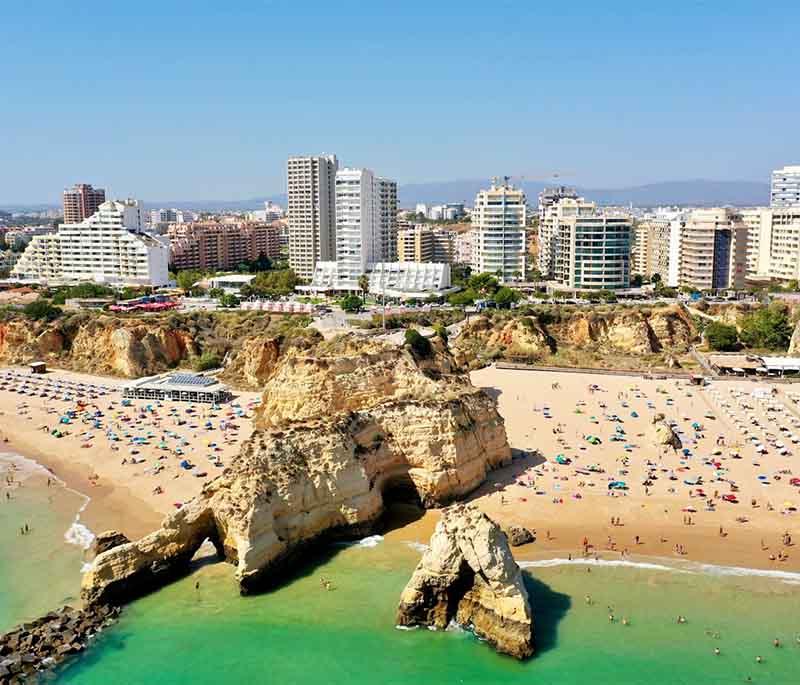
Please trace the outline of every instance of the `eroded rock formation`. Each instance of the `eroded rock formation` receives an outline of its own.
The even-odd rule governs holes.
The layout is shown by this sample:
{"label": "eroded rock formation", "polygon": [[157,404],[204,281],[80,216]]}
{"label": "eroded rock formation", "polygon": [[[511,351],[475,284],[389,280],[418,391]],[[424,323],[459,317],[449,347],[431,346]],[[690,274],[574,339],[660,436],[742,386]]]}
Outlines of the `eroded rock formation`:
{"label": "eroded rock formation", "polygon": [[470,492],[483,482],[487,471],[512,459],[503,423],[493,399],[471,385],[465,375],[443,375],[417,362],[407,350],[365,342],[347,341],[335,354],[313,356],[294,349],[281,358],[265,390],[256,430],[223,474],[206,485],[202,494],[165,520],[160,529],[138,541],[118,546],[99,555],[84,578],[83,595],[87,600],[121,601],[130,595],[157,586],[182,569],[205,539],[210,539],[225,558],[235,566],[242,593],[264,585],[308,545],[323,538],[352,537],[369,533],[381,517],[386,500],[414,498],[426,506],[445,504]]}
{"label": "eroded rock formation", "polygon": [[528,594],[524,584],[521,570],[513,559],[505,533],[474,505],[457,504],[445,509],[430,541],[430,545],[401,595],[396,622],[402,626],[426,626],[444,629],[454,620],[488,642],[498,651],[524,660],[533,654],[533,616]]}

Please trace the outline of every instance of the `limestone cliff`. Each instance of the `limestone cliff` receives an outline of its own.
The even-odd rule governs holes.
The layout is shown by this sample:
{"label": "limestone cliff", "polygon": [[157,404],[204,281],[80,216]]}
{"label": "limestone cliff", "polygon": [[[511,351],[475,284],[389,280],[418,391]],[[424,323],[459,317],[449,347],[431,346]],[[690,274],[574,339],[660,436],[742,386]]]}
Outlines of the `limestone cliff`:
{"label": "limestone cliff", "polygon": [[265,386],[258,427],[223,474],[206,485],[200,496],[166,519],[159,530],[138,541],[116,547],[99,555],[84,578],[83,595],[87,600],[120,601],[134,593],[157,586],[181,569],[204,540],[210,538],[224,558],[236,565],[241,591],[246,593],[263,585],[315,540],[365,535],[375,527],[388,500],[414,498],[426,506],[444,504],[471,491],[483,481],[488,470],[511,460],[504,426],[493,399],[471,385],[465,375],[438,376],[417,362],[408,350],[349,340],[348,354],[314,356],[295,350],[280,357],[270,381]]}
{"label": "limestone cliff", "polygon": [[304,329],[305,320],[237,312],[127,316],[80,312],[66,315],[52,322],[31,321],[19,316],[0,321],[0,364],[22,364],[37,359],[47,360],[53,365],[84,372],[125,377],[137,377],[159,373],[180,365],[191,365],[202,353],[210,353],[228,362],[224,380],[243,387],[261,387],[268,378],[279,355],[291,346],[308,347],[320,336],[310,329]]}
{"label": "limestone cliff", "polygon": [[558,308],[536,310],[519,314],[515,312],[497,312],[491,315],[476,317],[464,325],[454,344],[454,353],[461,362],[470,363],[475,359],[525,357],[545,362],[552,353],[576,350],[597,354],[598,360],[606,355],[634,356],[663,354],[665,360],[686,351],[698,335],[692,320],[679,306],[651,308],[622,307],[598,309]]}
{"label": "limestone cliff", "polygon": [[452,619],[488,642],[498,651],[523,659],[533,655],[533,616],[527,591],[524,584],[521,570],[514,560],[506,536],[497,525],[473,505],[454,505],[445,509],[430,541],[430,545],[401,595],[396,622],[402,626],[429,626],[444,630]]}

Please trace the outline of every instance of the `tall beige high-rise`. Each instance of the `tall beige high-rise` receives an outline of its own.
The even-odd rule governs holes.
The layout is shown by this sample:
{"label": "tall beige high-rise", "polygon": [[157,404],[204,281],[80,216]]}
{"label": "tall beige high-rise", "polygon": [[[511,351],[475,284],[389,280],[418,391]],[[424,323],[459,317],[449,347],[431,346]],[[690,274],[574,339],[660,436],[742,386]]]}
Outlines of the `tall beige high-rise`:
{"label": "tall beige high-rise", "polygon": [[77,184],[72,187],[63,191],[63,203],[64,223],[69,224],[79,223],[96,213],[99,207],[105,200],[105,190],[100,188],[95,188],[89,184]]}
{"label": "tall beige high-rise", "polygon": [[290,157],[287,163],[287,176],[289,248],[289,265],[301,279],[311,279],[317,262],[334,260],[336,253],[335,182],[338,163],[336,155]]}

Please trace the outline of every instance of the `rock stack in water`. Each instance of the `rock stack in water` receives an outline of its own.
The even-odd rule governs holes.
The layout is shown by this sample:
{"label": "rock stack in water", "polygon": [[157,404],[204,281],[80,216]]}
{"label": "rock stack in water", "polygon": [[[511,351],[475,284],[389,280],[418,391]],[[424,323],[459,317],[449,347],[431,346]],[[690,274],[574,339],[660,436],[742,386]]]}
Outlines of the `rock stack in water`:
{"label": "rock stack in water", "polygon": [[166,518],[159,529],[137,541],[118,545],[99,554],[83,580],[82,595],[86,602],[124,603],[137,595],[165,584],[185,570],[197,549],[209,538],[223,558],[234,565],[242,594],[267,586],[294,564],[305,549],[332,539],[358,537],[372,533],[389,503],[411,499],[426,507],[441,506],[465,496],[483,482],[488,471],[512,461],[504,424],[491,397],[471,385],[468,376],[453,369],[452,358],[443,350],[422,361],[404,348],[346,337],[309,352],[295,350],[280,358],[264,388],[263,400],[255,419],[256,429],[222,474],[205,485],[203,493]]}
{"label": "rock stack in water", "polygon": [[119,615],[119,608],[106,605],[94,604],[79,610],[66,606],[33,621],[23,624],[0,636],[0,684],[9,685],[21,682],[34,673],[51,668],[72,655],[83,651],[92,637],[114,621]]}
{"label": "rock stack in water", "polygon": [[396,622],[401,626],[426,626],[444,629],[453,621],[490,643],[498,651],[524,660],[533,654],[532,611],[520,568],[513,558],[506,536],[498,526],[473,505],[454,505],[445,509],[431,539],[429,547],[401,595]]}

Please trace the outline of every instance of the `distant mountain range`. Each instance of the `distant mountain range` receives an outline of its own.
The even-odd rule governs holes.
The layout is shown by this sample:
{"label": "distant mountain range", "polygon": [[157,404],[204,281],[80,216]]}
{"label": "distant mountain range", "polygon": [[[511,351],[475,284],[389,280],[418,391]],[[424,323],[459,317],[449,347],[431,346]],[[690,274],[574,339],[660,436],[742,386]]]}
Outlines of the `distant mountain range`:
{"label": "distant mountain range", "polygon": [[[765,205],[769,203],[769,185],[765,182],[690,180],[684,181],[661,182],[645,185],[614,189],[600,189],[578,186],[577,190],[581,195],[602,205],[633,205],[639,207],[650,207],[660,205],[680,205],[703,206],[735,205],[740,206]],[[417,203],[464,202],[471,206],[478,191],[488,186],[488,181],[484,179],[412,184],[401,186],[398,191],[400,206],[411,207]],[[526,180],[519,184],[525,191],[530,204],[536,204],[539,192],[545,187],[555,185],[551,182]]]}
{"label": "distant mountain range", "polygon": [[[638,207],[651,207],[661,205],[705,206],[719,206],[724,205],[747,206],[765,205],[769,204],[769,184],[760,182],[734,181],[689,180],[664,182],[614,189],[596,189],[578,186],[578,191],[581,195],[602,205],[632,205]],[[408,184],[400,186],[398,190],[398,201],[401,207],[409,208],[418,203],[435,204],[450,202],[463,202],[471,207],[478,191],[488,186],[488,179],[474,179]],[[286,207],[286,194],[280,194],[235,201],[220,201],[200,200],[186,201],[168,200],[156,202],[144,201],[145,208],[160,208],[165,207],[203,211],[243,211],[263,208],[264,201],[272,201]],[[539,193],[544,187],[554,185],[553,182],[526,180],[520,184],[526,193],[530,204],[535,205]],[[11,211],[41,211],[52,209],[55,205],[0,206],[0,210]]]}

